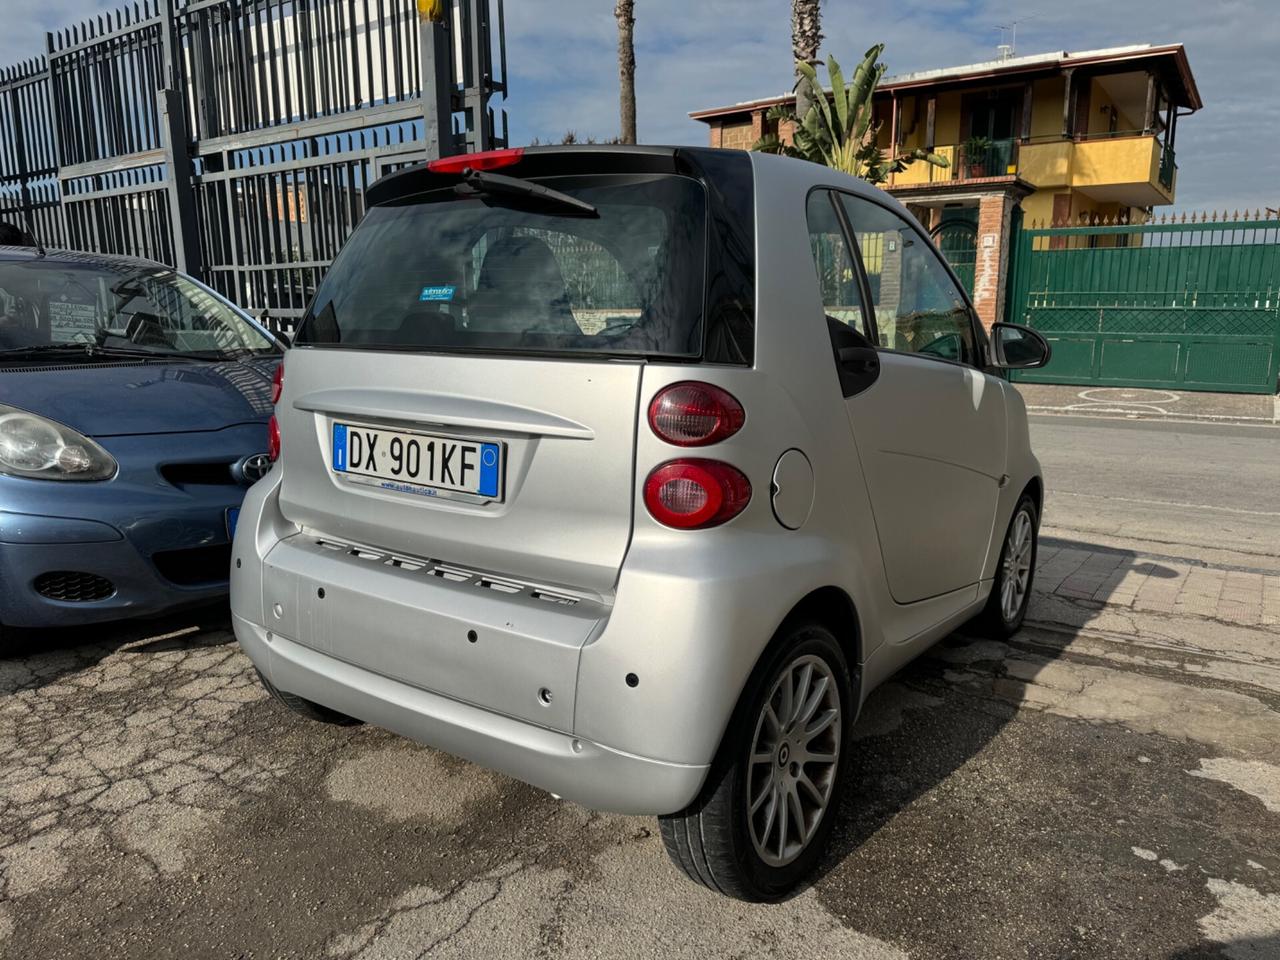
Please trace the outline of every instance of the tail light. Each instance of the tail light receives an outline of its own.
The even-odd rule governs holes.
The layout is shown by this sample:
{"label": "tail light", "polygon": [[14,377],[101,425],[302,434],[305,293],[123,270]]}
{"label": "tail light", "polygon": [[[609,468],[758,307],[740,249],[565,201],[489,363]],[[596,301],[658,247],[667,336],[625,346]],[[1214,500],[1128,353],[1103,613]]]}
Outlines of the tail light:
{"label": "tail light", "polygon": [[738,515],[747,505],[751,496],[751,486],[746,476],[736,468],[719,461],[703,459],[679,459],[662,464],[651,472],[644,483],[643,494],[647,509],[657,522],[679,529],[700,529],[720,525]]}
{"label": "tail light", "polygon": [[[268,422],[268,457],[273,462],[277,461],[281,452],[281,434],[277,418],[273,412]],[[273,406],[279,403],[283,389],[284,361],[276,366],[273,376],[271,394]]]}
{"label": "tail light", "polygon": [[650,427],[660,439],[677,446],[688,447],[709,445],[730,437],[740,429],[745,421],[745,411],[736,398],[723,389],[707,383],[687,381],[669,385],[657,393],[650,404],[648,414]]}
{"label": "tail light", "polygon": [[268,456],[271,462],[277,461],[281,452],[281,435],[278,420],[273,413],[268,422]]}
{"label": "tail light", "polygon": [[452,156],[432,160],[427,163],[427,168],[431,173],[458,174],[468,168],[481,171],[493,170],[517,164],[523,156],[524,148],[520,147]]}

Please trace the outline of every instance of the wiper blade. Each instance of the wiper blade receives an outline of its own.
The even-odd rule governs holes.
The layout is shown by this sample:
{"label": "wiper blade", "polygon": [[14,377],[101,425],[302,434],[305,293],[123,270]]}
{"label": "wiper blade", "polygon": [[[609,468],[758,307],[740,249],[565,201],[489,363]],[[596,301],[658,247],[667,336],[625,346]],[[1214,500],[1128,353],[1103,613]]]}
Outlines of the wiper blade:
{"label": "wiper blade", "polygon": [[59,344],[38,344],[12,348],[0,349],[0,358],[30,358],[44,356],[73,357],[80,355],[88,359],[99,357],[122,357],[142,359],[183,359],[182,355],[150,350],[76,343],[61,343]]}
{"label": "wiper blade", "polygon": [[70,352],[89,353],[84,344],[68,344],[35,344],[18,347],[0,349],[0,356],[19,356],[36,355],[48,353],[55,354]]}
{"label": "wiper blade", "polygon": [[150,350],[143,348],[135,348],[107,345],[95,345],[90,353],[94,356],[126,357],[144,359],[181,360],[188,359],[183,352],[177,352]]}
{"label": "wiper blade", "polygon": [[491,196],[508,196],[537,201],[558,208],[571,215],[591,217],[598,217],[599,213],[596,207],[580,199],[542,185],[512,177],[473,169],[469,169],[463,173],[464,181],[454,189],[462,196],[471,196],[481,193]]}

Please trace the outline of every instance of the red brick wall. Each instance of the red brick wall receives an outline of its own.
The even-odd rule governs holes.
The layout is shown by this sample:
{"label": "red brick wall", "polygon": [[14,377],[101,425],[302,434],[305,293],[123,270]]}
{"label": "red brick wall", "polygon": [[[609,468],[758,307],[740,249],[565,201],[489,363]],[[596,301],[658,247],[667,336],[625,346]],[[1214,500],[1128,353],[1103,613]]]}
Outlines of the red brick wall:
{"label": "red brick wall", "polygon": [[990,329],[993,324],[1003,319],[1004,277],[1008,262],[1009,218],[1012,202],[1010,198],[1003,194],[982,197],[979,204],[977,244],[973,300],[975,308],[985,328]]}

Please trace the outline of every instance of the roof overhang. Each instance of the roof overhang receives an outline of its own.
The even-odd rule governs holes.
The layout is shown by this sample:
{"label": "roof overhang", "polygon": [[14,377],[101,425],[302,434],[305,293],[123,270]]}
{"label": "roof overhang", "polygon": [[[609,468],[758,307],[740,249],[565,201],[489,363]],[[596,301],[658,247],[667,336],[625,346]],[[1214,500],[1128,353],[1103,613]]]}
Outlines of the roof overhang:
{"label": "roof overhang", "polygon": [[[1203,104],[1182,43],[1154,46],[1146,44],[1075,53],[1065,51],[907,74],[883,79],[876,92],[879,96],[930,88],[947,89],[996,80],[1032,79],[1059,74],[1068,69],[1101,69],[1113,65],[1121,69],[1144,64],[1159,72],[1176,105],[1194,111],[1202,108]],[[695,111],[688,115],[704,122],[793,102],[792,93]]]}

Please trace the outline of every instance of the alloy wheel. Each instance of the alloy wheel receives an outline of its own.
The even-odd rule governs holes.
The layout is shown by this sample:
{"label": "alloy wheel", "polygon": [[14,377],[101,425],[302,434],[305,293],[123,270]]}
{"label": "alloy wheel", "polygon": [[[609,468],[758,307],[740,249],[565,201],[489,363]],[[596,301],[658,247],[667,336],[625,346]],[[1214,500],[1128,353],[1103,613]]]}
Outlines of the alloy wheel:
{"label": "alloy wheel", "polygon": [[769,866],[782,867],[794,861],[805,849],[819,827],[831,799],[837,775],[843,718],[838,685],[830,667],[823,658],[808,654],[790,662],[775,683],[760,712],[752,740],[748,768],[746,797],[749,833],[756,852]]}
{"label": "alloy wheel", "polygon": [[1011,525],[1005,545],[1000,588],[1001,613],[1006,621],[1012,623],[1017,617],[1022,607],[1030,582],[1032,557],[1034,544],[1034,525],[1028,512],[1024,509],[1019,511]]}

